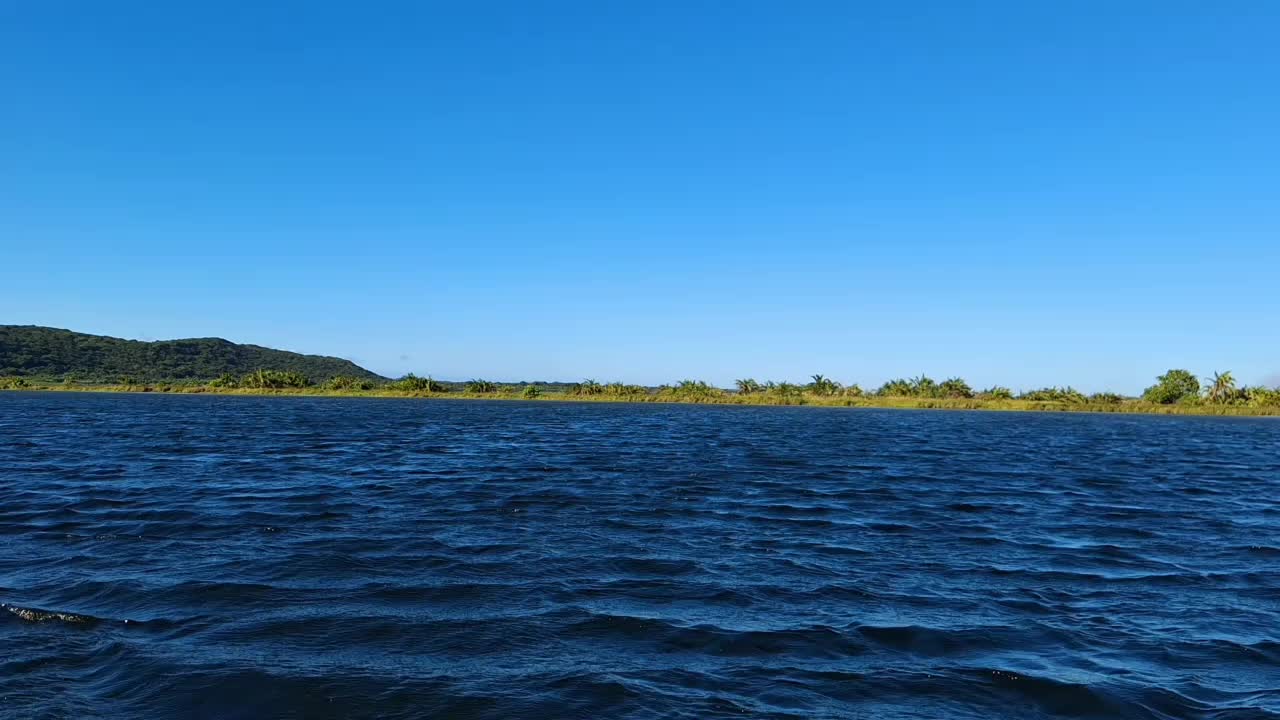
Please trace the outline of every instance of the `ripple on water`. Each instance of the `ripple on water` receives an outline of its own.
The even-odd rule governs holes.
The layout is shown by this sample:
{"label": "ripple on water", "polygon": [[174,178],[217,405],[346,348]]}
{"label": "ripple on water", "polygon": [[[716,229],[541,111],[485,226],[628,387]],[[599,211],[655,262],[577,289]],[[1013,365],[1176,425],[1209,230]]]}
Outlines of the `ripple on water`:
{"label": "ripple on water", "polygon": [[56,717],[559,718],[1263,718],[1280,716],[1280,427],[1270,420],[760,408],[0,393],[0,647],[0,718]]}

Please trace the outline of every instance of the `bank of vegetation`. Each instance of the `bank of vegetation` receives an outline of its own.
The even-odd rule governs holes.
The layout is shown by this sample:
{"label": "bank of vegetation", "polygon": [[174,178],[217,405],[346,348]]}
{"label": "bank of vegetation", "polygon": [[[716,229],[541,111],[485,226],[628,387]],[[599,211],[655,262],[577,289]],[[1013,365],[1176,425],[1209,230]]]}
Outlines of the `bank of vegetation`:
{"label": "bank of vegetation", "polygon": [[740,379],[728,390],[696,379],[655,387],[587,379],[577,383],[501,383],[477,378],[466,382],[446,382],[410,374],[392,381],[354,375],[337,375],[318,383],[300,371],[262,369],[239,375],[227,373],[207,382],[173,381],[152,383],[125,376],[113,382],[88,383],[73,377],[55,378],[0,377],[0,390],[88,390],[138,392],[444,398],[548,400],[610,402],[658,402],[753,405],[804,405],[858,407],[1059,411],[1240,415],[1280,415],[1280,388],[1238,385],[1230,372],[1217,372],[1203,381],[1188,370],[1172,369],[1161,376],[1137,398],[1108,392],[1086,394],[1071,387],[1048,387],[1017,392],[1000,385],[975,390],[963,378],[953,377],[938,381],[926,376],[890,380],[869,391],[856,384],[843,384],[823,375],[813,375],[808,382],[800,383]]}

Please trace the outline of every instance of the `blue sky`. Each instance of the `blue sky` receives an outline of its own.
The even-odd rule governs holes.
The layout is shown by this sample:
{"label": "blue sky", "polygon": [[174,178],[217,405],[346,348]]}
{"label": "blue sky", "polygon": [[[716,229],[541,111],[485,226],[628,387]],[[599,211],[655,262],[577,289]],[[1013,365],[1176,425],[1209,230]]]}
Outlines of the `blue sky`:
{"label": "blue sky", "polygon": [[806,2],[264,3],[49,2],[0,6],[0,323],[42,324],[148,340],[202,335],[351,358],[383,374],[428,373],[447,379],[595,379],[655,383],[695,377],[726,385],[739,376],[796,381],[816,372],[865,386],[916,373],[1025,388],[1057,383],[1135,393],[1166,368],[1232,369],[1243,382],[1280,382],[1280,94],[1279,5],[1267,2]]}

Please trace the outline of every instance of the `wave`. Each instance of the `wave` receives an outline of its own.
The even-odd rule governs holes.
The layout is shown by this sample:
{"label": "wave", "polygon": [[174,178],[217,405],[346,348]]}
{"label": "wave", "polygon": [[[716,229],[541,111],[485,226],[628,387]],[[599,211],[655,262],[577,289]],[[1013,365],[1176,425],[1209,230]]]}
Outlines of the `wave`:
{"label": "wave", "polygon": [[22,620],[32,623],[58,622],[75,625],[92,626],[103,621],[99,618],[91,615],[11,605],[6,603],[0,603],[0,610],[6,611]]}
{"label": "wave", "polygon": [[0,720],[34,717],[262,717],[851,718],[1227,720],[1270,718],[1280,709],[1279,509],[1274,424],[1105,417],[701,408],[226,398],[72,396],[27,399],[18,413],[0,393],[0,540]]}

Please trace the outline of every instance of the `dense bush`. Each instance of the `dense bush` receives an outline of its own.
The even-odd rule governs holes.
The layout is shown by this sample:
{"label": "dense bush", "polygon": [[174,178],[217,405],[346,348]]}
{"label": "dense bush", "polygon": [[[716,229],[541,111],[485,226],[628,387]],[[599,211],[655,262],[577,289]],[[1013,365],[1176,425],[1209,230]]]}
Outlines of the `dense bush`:
{"label": "dense bush", "polygon": [[1051,387],[1034,390],[1022,393],[1018,398],[1023,400],[1047,402],[1085,403],[1087,399],[1085,395],[1079,391],[1069,386],[1064,388]]}
{"label": "dense bush", "polygon": [[498,388],[497,384],[490,381],[479,379],[474,379],[465,384],[465,391],[469,393],[482,394],[490,394],[496,392]]}
{"label": "dense bush", "polygon": [[251,389],[272,389],[303,388],[312,385],[311,380],[306,376],[300,373],[289,371],[265,370],[257,370],[242,377],[239,382],[240,387]]}
{"label": "dense bush", "polygon": [[233,375],[225,373],[209,383],[210,386],[216,388],[235,388],[239,387],[239,379]]}
{"label": "dense bush", "polygon": [[611,397],[626,398],[632,398],[645,395],[649,392],[644,386],[631,384],[625,384],[618,382],[612,382],[603,386],[603,394]]}
{"label": "dense bush", "polygon": [[405,392],[426,393],[446,392],[446,387],[441,383],[434,380],[430,377],[423,378],[410,373],[389,385],[392,389]]}
{"label": "dense bush", "polygon": [[27,382],[22,377],[0,377],[0,389],[19,389],[27,386]]}
{"label": "dense bush", "polygon": [[1171,369],[1164,374],[1158,377],[1156,384],[1146,389],[1143,394],[1143,399],[1149,402],[1164,404],[1173,404],[1189,398],[1197,397],[1200,391],[1200,384],[1198,378],[1187,370],[1177,369]]}
{"label": "dense bush", "polygon": [[787,401],[798,399],[801,395],[803,391],[802,387],[793,383],[768,381],[766,384],[766,392],[771,395]]}
{"label": "dense bush", "polygon": [[904,379],[894,379],[886,382],[876,391],[877,395],[885,397],[908,397],[914,395],[914,389],[911,381]]}
{"label": "dense bush", "polygon": [[954,377],[946,380],[938,386],[939,393],[942,397],[953,398],[972,398],[974,394],[969,385],[962,378]]}
{"label": "dense bush", "polygon": [[604,392],[604,386],[592,379],[586,379],[581,382],[572,384],[567,390],[567,394],[574,396],[590,396],[599,395]]}
{"label": "dense bush", "polygon": [[1254,407],[1275,406],[1280,406],[1280,388],[1268,388],[1257,386],[1243,389],[1244,402],[1249,405]]}
{"label": "dense bush", "polygon": [[971,398],[975,395],[967,382],[958,377],[953,377],[939,383],[927,376],[921,375],[912,379],[894,379],[885,383],[876,391],[877,395],[885,397],[946,398]]}
{"label": "dense bush", "polygon": [[816,374],[812,376],[812,382],[807,385],[805,390],[811,394],[818,396],[832,396],[842,391],[842,386],[838,383],[820,374]]}
{"label": "dense bush", "polygon": [[714,400],[725,396],[723,391],[703,381],[683,380],[674,386],[667,386],[660,390],[659,394],[669,399],[685,402],[693,402]]}
{"label": "dense bush", "polygon": [[326,383],[324,387],[329,390],[348,391],[365,391],[374,389],[376,385],[372,380],[350,376],[335,376]]}

